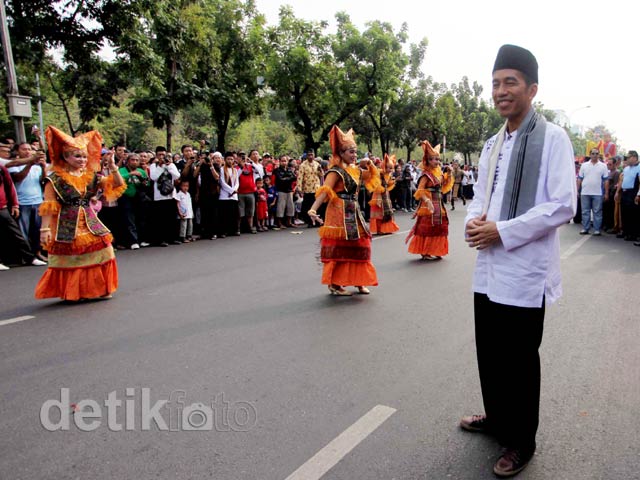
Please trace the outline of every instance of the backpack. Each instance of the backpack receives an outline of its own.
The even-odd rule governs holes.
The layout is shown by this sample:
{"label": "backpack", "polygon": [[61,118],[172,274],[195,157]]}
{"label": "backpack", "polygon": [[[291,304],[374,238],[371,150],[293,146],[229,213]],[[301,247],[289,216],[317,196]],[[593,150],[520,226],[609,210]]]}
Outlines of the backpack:
{"label": "backpack", "polygon": [[158,178],[156,183],[159,191],[162,195],[169,195],[173,192],[174,188],[174,183],[171,175],[166,168]]}

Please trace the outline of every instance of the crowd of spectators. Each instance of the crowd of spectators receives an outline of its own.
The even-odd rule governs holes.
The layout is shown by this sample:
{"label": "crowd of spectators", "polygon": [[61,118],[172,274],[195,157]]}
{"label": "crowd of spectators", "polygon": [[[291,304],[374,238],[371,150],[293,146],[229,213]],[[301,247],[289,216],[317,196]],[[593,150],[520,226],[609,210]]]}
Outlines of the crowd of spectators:
{"label": "crowd of spectators", "polygon": [[580,234],[587,235],[601,236],[603,232],[614,235],[618,238],[633,242],[635,246],[640,246],[640,168],[637,151],[631,149],[625,157],[619,156],[604,158],[597,148],[593,148],[588,156],[575,162],[578,193],[578,206],[574,223],[583,225]]}
{"label": "crowd of spectators", "polygon": [[[183,145],[178,153],[172,153],[160,146],[153,151],[128,151],[124,144],[103,149],[103,175],[108,175],[107,157],[114,154],[121,174],[129,187],[115,203],[99,197],[91,202],[100,219],[112,231],[116,248],[137,250],[142,247],[178,245],[199,239],[210,240],[282,229],[315,226],[306,213],[313,202],[316,190],[321,186],[329,163],[310,150],[298,157],[284,154],[274,157],[269,153],[230,151],[223,153],[208,149],[204,141],[198,145]],[[40,218],[37,210],[42,200],[43,179],[47,172],[46,156],[41,141],[17,144],[9,139],[0,144],[0,234],[3,240],[0,252],[0,270],[7,270],[9,265],[46,265],[46,254],[39,245]],[[607,231],[640,246],[640,207],[637,203],[640,174],[637,153],[632,150],[626,158],[597,159],[595,164],[590,157],[575,163],[580,205],[574,222],[583,224],[582,234],[588,234],[593,224],[595,236]],[[396,186],[390,193],[395,211],[412,212],[416,207],[414,195],[420,173],[415,160],[405,162],[400,158],[392,175]],[[473,197],[473,186],[477,180],[477,169],[454,158],[452,163],[443,165],[443,170],[454,177],[454,188],[444,199],[453,211],[457,200],[464,204]],[[364,188],[360,188],[359,200],[363,213],[368,221],[370,193]],[[366,154],[375,164],[380,165],[380,158]]]}

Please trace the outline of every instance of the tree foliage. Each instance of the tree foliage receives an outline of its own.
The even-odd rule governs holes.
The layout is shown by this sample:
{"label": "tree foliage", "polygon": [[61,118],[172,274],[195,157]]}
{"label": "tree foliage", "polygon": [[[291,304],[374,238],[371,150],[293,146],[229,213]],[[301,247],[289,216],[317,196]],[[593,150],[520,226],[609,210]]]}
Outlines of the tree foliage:
{"label": "tree foliage", "polygon": [[218,150],[224,151],[227,132],[234,119],[238,124],[246,120],[253,114],[260,114],[262,107],[259,94],[261,86],[257,78],[263,75],[264,65],[263,57],[264,47],[264,16],[258,13],[253,0],[243,2],[239,0],[220,0],[216,2],[210,2],[206,10],[206,16],[211,33],[212,44],[206,54],[202,56],[199,65],[199,83],[203,91],[203,97],[210,109],[211,119],[216,127]]}
{"label": "tree foliage", "polygon": [[[503,122],[478,85],[465,77],[450,87],[424,74],[423,62],[428,48],[427,39],[409,46],[406,23],[396,32],[388,22],[374,20],[359,29],[345,12],[336,13],[336,30],[329,33],[327,22],[314,22],[297,18],[290,7],[281,7],[277,26],[268,26],[252,0],[5,0],[21,93],[36,96],[35,75],[40,74],[45,122],[65,127],[71,133],[99,127],[108,142],[126,141],[131,148],[151,148],[163,140],[171,150],[174,140],[179,144],[206,138],[220,151],[229,147],[294,153],[310,147],[328,153],[328,133],[334,124],[355,129],[360,143],[380,155],[395,148],[405,150],[408,160],[424,138],[437,145],[446,137],[448,150],[462,152],[467,163],[480,151],[482,144]],[[0,129],[11,130],[12,121],[0,107]],[[576,151],[584,150],[585,136],[571,135]],[[552,122],[553,113],[537,102],[534,107]],[[101,48],[113,50],[116,59],[105,60]],[[596,136],[603,127],[588,134]]]}

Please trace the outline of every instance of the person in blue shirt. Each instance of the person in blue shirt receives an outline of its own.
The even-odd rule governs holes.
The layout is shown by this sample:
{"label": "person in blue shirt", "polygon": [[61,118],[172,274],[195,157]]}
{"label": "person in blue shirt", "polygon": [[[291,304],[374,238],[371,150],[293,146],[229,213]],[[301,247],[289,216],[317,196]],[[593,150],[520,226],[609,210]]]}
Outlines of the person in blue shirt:
{"label": "person in blue shirt", "polygon": [[618,186],[616,194],[616,201],[621,201],[622,227],[622,233],[617,236],[628,241],[634,241],[636,246],[640,246],[640,242],[638,242],[640,235],[640,196],[639,198],[640,166],[638,163],[638,153],[634,150],[630,150],[626,158],[627,165],[624,168]]}
{"label": "person in blue shirt", "polygon": [[39,152],[35,155],[30,143],[24,142],[16,145],[15,150],[19,159],[32,157],[32,160],[24,165],[9,168],[18,196],[20,207],[20,214],[18,221],[24,237],[28,243],[32,253],[41,260],[45,260],[41,253],[40,236],[41,218],[38,209],[43,200],[43,191],[42,186],[45,176],[46,165],[44,152]]}
{"label": "person in blue shirt", "polygon": [[274,218],[276,213],[277,199],[277,191],[274,185],[271,185],[271,179],[267,174],[264,178],[264,189],[267,193],[268,217],[267,223],[269,227],[273,228],[275,231],[280,229],[274,225]]}

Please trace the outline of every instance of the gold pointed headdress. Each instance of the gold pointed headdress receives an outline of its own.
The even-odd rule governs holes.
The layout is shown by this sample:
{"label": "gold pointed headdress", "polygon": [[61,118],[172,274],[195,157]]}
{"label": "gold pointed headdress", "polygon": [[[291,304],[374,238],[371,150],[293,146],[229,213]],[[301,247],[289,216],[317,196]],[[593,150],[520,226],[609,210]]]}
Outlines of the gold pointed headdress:
{"label": "gold pointed headdress", "polygon": [[350,148],[356,148],[357,144],[355,140],[355,134],[352,128],[349,131],[345,133],[336,125],[334,125],[329,133],[329,139],[332,152],[332,157],[331,166],[338,164],[341,162],[340,152]]}
{"label": "gold pointed headdress", "polygon": [[434,147],[433,148],[429,141],[425,140],[421,143],[423,151],[423,163],[427,163],[429,156],[440,156],[440,152],[441,146],[439,144]]}
{"label": "gold pointed headdress", "polygon": [[69,151],[78,150],[83,150],[87,152],[88,156],[88,161],[87,168],[96,171],[100,169],[101,151],[103,138],[98,131],[92,131],[73,137],[70,136],[53,126],[49,126],[45,132],[50,158],[53,165],[59,167],[65,165],[64,153]]}
{"label": "gold pointed headdress", "polygon": [[386,153],[384,155],[384,159],[382,167],[382,170],[386,172],[387,171],[386,166],[388,162],[391,163],[391,172],[394,169],[397,162],[396,159],[396,155],[394,154],[390,156]]}

